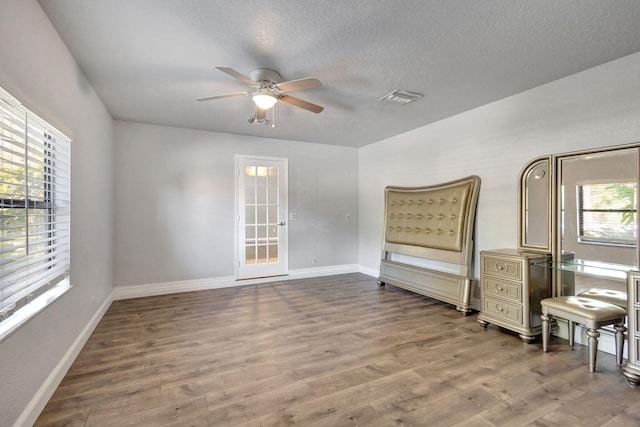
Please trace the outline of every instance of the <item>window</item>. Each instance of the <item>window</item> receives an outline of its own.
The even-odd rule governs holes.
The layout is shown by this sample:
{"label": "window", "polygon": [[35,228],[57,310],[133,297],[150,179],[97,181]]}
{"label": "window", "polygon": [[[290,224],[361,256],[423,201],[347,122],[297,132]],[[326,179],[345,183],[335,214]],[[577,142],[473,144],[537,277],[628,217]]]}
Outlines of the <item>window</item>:
{"label": "window", "polygon": [[625,183],[602,183],[578,185],[577,189],[578,205],[578,234],[580,242],[593,243],[603,243],[628,246],[635,246],[638,238],[637,219],[637,182],[627,182]]}
{"label": "window", "polygon": [[70,139],[48,123],[27,109],[0,87],[0,340],[4,339],[41,310],[69,289],[70,247]]}

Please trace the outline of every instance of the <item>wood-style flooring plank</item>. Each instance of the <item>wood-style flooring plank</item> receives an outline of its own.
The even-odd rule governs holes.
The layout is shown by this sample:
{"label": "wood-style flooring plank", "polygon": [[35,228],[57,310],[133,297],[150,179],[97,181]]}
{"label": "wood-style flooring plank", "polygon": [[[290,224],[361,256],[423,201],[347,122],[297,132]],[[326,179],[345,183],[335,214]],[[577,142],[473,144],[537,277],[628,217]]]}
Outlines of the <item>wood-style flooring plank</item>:
{"label": "wood-style flooring plank", "polygon": [[307,426],[597,426],[640,425],[640,388],[629,386],[616,365],[614,356],[599,352],[597,373],[588,373],[586,347],[568,348],[566,341],[553,336],[550,353],[542,353],[539,342],[524,344],[516,335],[493,326],[485,329],[477,324],[475,315],[464,317],[451,306],[392,286],[378,287],[375,279],[361,274],[339,275],[117,301],[109,308],[38,419],[35,426],[228,426],[261,427],[294,425]]}

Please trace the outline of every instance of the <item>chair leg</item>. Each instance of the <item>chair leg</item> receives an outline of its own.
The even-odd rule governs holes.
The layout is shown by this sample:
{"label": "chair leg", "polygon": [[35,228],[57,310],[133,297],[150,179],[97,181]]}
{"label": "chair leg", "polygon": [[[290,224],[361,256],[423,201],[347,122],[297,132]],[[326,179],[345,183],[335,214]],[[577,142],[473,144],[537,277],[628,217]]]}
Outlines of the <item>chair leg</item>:
{"label": "chair leg", "polygon": [[575,324],[572,320],[568,320],[568,337],[569,345],[572,349],[574,347],[575,335]]}
{"label": "chair leg", "polygon": [[548,351],[548,347],[550,332],[550,324],[551,316],[547,314],[541,314],[542,337],[542,346],[543,352],[547,352]]}
{"label": "chair leg", "polygon": [[624,334],[627,330],[626,326],[622,323],[618,323],[613,326],[616,331],[615,335],[616,349],[616,361],[618,366],[621,366],[623,362],[624,337]]}
{"label": "chair leg", "polygon": [[598,346],[598,338],[601,334],[595,329],[587,329],[588,341],[589,363],[589,372],[595,372],[596,366],[596,361]]}

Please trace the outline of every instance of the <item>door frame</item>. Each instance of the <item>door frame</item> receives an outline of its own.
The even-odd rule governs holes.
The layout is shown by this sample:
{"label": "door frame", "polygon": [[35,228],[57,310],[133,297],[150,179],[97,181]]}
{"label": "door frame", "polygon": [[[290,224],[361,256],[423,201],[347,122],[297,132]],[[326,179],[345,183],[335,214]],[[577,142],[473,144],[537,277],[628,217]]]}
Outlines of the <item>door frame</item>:
{"label": "door frame", "polygon": [[[236,280],[245,280],[266,277],[288,275],[289,271],[288,266],[288,203],[289,196],[288,184],[288,158],[252,155],[248,155],[236,154],[234,163],[235,181],[234,222],[234,274]],[[282,246],[279,251],[279,256],[282,256],[284,271],[276,275],[252,277],[240,277],[240,233],[240,174],[245,172],[239,169],[241,160],[270,161],[276,161],[283,162],[283,175],[282,173],[284,201],[280,201],[283,211],[283,217],[282,219],[285,223],[282,233]]]}

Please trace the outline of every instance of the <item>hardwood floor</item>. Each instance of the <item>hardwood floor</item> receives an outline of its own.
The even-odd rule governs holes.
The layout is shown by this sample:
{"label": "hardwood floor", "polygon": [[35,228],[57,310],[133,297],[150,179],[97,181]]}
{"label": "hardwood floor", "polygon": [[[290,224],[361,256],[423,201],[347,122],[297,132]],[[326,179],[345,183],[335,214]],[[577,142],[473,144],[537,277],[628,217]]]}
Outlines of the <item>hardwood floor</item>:
{"label": "hardwood floor", "polygon": [[358,273],[327,277],[117,301],[109,309],[37,421],[36,426],[356,426],[636,426],[640,424],[640,389],[629,386],[615,364],[614,356],[600,352],[596,374],[588,373],[586,347],[569,348],[564,339],[552,338],[550,353],[542,353],[539,342],[529,344],[493,326],[485,330],[477,324],[475,315],[463,317],[451,306],[390,286],[379,288],[375,279]]}

